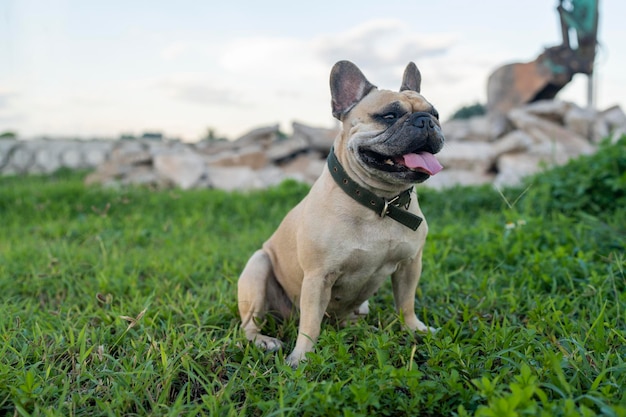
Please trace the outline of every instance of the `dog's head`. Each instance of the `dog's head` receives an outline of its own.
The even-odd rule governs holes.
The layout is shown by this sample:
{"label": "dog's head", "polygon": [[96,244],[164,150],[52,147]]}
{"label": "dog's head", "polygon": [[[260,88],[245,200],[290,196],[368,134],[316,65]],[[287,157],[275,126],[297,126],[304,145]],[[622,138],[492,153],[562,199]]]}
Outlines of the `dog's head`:
{"label": "dog's head", "polygon": [[414,63],[409,63],[404,73],[400,91],[379,90],[368,81],[356,65],[348,61],[339,61],[332,69],[330,79],[333,116],[343,123],[343,130],[335,144],[337,155],[346,168],[368,185],[373,181],[390,185],[403,186],[424,181],[441,170],[441,166],[434,155],[441,150],[444,140],[436,109],[420,94],[421,74]]}

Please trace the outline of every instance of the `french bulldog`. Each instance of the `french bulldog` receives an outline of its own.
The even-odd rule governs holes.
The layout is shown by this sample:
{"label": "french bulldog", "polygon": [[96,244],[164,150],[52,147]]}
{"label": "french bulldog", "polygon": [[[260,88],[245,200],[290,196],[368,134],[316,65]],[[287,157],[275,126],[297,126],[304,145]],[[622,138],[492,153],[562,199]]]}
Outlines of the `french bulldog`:
{"label": "french bulldog", "polygon": [[405,70],[399,92],[379,89],[369,82],[357,66],[347,60],[335,63],[330,75],[332,115],[341,122],[342,128],[335,140],[327,165],[304,199],[289,212],[274,233],[248,261],[238,281],[238,307],[246,339],[267,350],[278,350],[283,342],[260,332],[267,313],[284,319],[299,311],[298,334],[294,348],[286,360],[295,368],[315,346],[324,317],[342,324],[369,313],[368,300],[390,275],[396,309],[408,330],[424,332],[435,331],[417,318],[414,309],[415,295],[422,268],[422,254],[428,230],[413,185],[424,181],[442,169],[434,154],[441,150],[444,140],[436,109],[420,94],[421,76],[415,64],[410,62]]}

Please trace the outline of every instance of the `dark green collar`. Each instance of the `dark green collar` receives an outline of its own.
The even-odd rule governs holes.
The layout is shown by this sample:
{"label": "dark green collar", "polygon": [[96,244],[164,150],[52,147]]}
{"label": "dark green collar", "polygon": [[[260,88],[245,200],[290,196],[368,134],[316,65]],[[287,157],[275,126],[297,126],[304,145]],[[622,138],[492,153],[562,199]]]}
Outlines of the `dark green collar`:
{"label": "dark green collar", "polygon": [[334,152],[334,148],[331,148],[327,161],[329,170],[333,178],[342,190],[352,198],[364,206],[379,214],[381,218],[387,216],[393,219],[415,231],[419,226],[423,219],[418,216],[406,211],[409,207],[411,200],[411,194],[413,187],[409,188],[393,198],[389,200],[379,197],[370,191],[362,187],[350,178],[339,162]]}

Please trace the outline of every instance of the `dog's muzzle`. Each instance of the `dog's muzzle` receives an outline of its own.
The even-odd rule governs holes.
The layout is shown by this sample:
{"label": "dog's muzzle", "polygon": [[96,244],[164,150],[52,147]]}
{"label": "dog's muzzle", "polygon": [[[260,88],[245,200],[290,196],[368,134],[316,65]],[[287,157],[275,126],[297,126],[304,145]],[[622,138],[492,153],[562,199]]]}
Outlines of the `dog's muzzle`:
{"label": "dog's muzzle", "polygon": [[405,128],[416,129],[418,134],[414,135],[422,140],[418,142],[422,142],[418,148],[419,151],[426,151],[434,154],[440,151],[443,144],[441,137],[441,129],[433,119],[431,114],[424,112],[417,112],[412,114],[411,114],[405,123]]}

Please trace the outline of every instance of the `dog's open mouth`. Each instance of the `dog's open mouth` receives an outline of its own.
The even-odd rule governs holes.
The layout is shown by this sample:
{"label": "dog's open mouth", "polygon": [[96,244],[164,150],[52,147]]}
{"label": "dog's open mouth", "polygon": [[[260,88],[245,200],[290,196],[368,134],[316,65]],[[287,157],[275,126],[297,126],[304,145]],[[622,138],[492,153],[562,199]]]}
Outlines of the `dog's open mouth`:
{"label": "dog's open mouth", "polygon": [[431,176],[441,171],[443,167],[432,153],[426,152],[408,153],[403,155],[391,156],[383,155],[369,150],[365,150],[360,152],[364,161],[373,167],[380,170],[390,172],[402,172],[411,171],[424,173]]}

